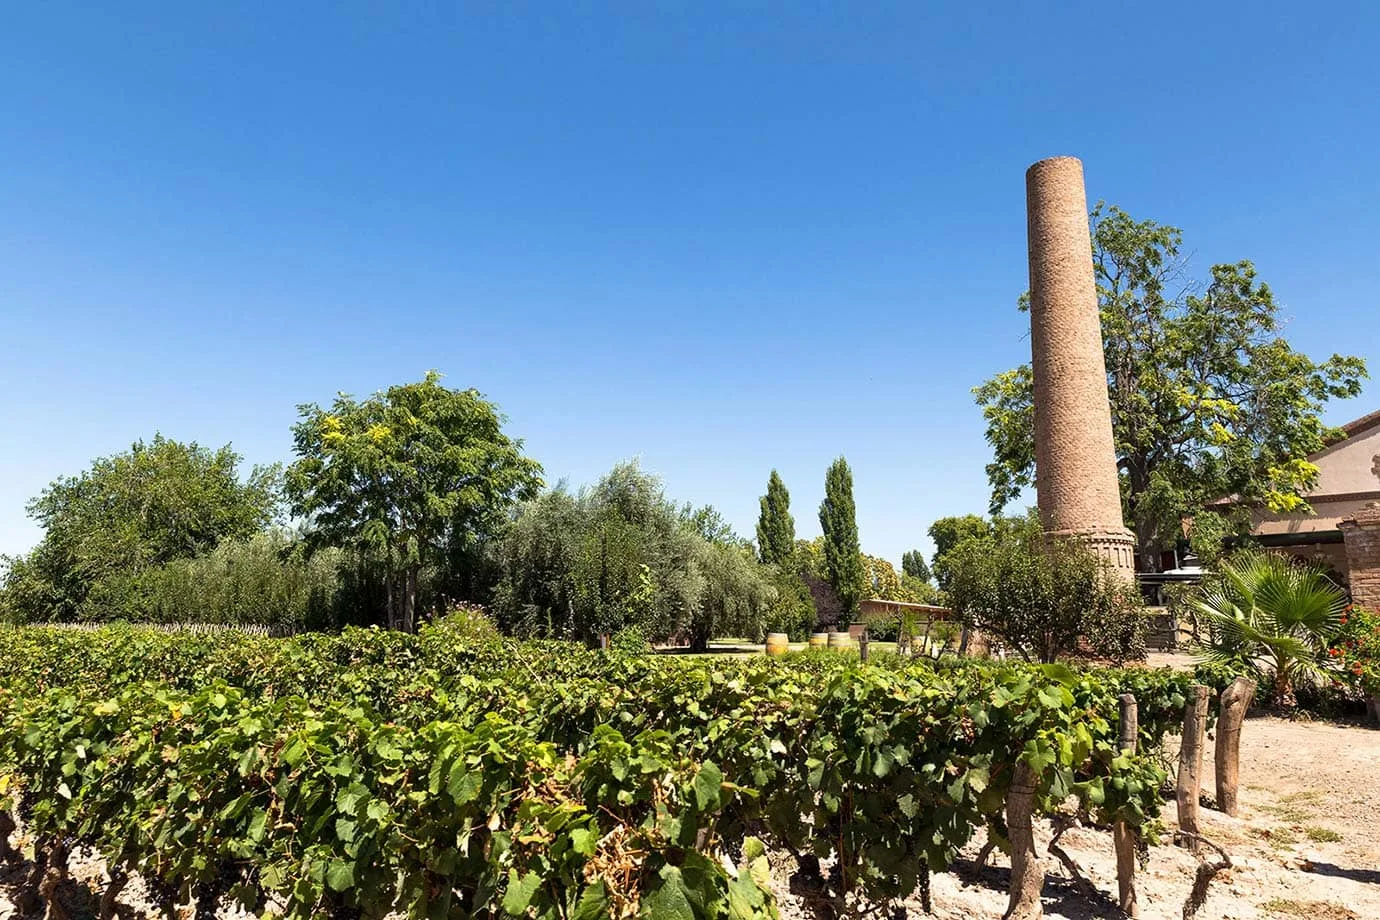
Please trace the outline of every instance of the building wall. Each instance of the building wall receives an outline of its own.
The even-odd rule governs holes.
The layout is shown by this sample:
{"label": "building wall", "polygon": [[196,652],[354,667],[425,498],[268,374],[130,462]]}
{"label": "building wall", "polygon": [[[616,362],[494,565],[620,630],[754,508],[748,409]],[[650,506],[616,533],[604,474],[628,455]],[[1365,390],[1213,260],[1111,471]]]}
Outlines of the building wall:
{"label": "building wall", "polygon": [[1368,430],[1360,432],[1314,455],[1310,460],[1319,466],[1319,483],[1314,492],[1318,494],[1346,494],[1380,490],[1380,475],[1375,471],[1380,460],[1380,424]]}
{"label": "building wall", "polygon": [[1300,514],[1278,515],[1262,509],[1252,511],[1253,533],[1259,536],[1286,534],[1303,534],[1321,531],[1336,531],[1340,521],[1353,515],[1375,499],[1357,498],[1338,500],[1320,497],[1315,494],[1309,498],[1314,513],[1310,515]]}
{"label": "building wall", "polygon": [[1341,520],[1352,517],[1369,503],[1380,499],[1380,424],[1354,435],[1310,457],[1319,468],[1319,483],[1308,497],[1314,514],[1277,515],[1260,508],[1252,511],[1253,531],[1258,535],[1303,534],[1320,531],[1336,531]]}

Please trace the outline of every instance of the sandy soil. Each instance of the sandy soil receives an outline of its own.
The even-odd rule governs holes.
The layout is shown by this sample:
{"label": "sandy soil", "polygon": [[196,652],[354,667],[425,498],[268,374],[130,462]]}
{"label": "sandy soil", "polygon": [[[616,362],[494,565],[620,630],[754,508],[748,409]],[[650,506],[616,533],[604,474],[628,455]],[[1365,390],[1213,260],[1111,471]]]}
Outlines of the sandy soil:
{"label": "sandy soil", "polygon": [[[1198,916],[1204,920],[1380,920],[1380,730],[1323,723],[1290,722],[1271,717],[1251,717],[1242,732],[1241,816],[1235,819],[1205,808],[1200,819],[1205,835],[1228,850],[1236,867],[1218,875]],[[1062,844],[1102,895],[1091,898],[1078,890],[1060,868],[1052,866],[1043,901],[1048,917],[1082,920],[1122,917],[1115,905],[1116,876],[1110,833],[1079,827],[1064,834]],[[1000,917],[1005,907],[1008,866],[998,853],[986,869],[976,870],[973,860],[981,841],[976,841],[950,873],[938,874],[932,880],[933,916],[946,920]],[[1151,848],[1148,866],[1138,877],[1143,920],[1178,920],[1197,865],[1194,855],[1167,843]],[[68,891],[74,917],[89,916],[104,875],[98,862],[74,859],[74,882]],[[784,864],[776,883],[780,911],[786,920],[811,917],[802,900],[792,895]],[[0,919],[22,916],[13,905],[22,866],[0,872]],[[121,898],[128,917],[153,916],[136,879]],[[1205,757],[1204,792],[1210,795],[1214,786],[1210,745]],[[908,917],[924,917],[918,902],[906,906]],[[1166,823],[1173,827],[1173,802],[1165,808]]]}

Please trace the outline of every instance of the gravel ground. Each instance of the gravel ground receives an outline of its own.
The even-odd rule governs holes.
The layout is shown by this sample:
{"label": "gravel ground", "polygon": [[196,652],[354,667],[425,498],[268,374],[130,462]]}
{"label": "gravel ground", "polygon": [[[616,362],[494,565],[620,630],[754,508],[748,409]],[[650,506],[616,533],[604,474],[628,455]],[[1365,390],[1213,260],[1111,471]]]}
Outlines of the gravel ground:
{"label": "gravel ground", "polygon": [[[1235,819],[1207,809],[1200,814],[1204,835],[1230,852],[1235,867],[1216,876],[1200,920],[1380,920],[1380,760],[1380,731],[1322,723],[1299,723],[1264,717],[1248,719],[1242,734],[1242,814]],[[1058,869],[1051,869],[1044,896],[1046,916],[1068,920],[1121,917],[1112,897],[1117,887],[1111,834],[1088,828],[1073,828],[1060,841],[1102,895],[1087,897]],[[931,881],[933,916],[942,920],[998,919],[1005,909],[1008,865],[998,852],[982,871],[973,863],[982,839],[977,839],[965,851],[951,872],[936,874]],[[1178,920],[1196,868],[1195,856],[1170,844],[1151,848],[1149,866],[1138,877],[1142,920]],[[71,858],[72,878],[62,896],[73,917],[93,917],[96,896],[104,885],[104,866],[89,854],[77,853]],[[791,893],[792,859],[773,853],[774,887],[783,920],[810,920],[825,915],[810,910],[808,898]],[[15,903],[25,866],[0,870],[0,920],[41,917],[41,913],[21,914]],[[123,918],[157,918],[146,887],[135,877],[120,896]],[[1204,791],[1213,790],[1211,751],[1206,752]],[[905,905],[906,917],[924,917],[918,900]],[[245,920],[244,912],[220,911],[224,920]],[[1164,819],[1173,826],[1173,804],[1168,802]]]}

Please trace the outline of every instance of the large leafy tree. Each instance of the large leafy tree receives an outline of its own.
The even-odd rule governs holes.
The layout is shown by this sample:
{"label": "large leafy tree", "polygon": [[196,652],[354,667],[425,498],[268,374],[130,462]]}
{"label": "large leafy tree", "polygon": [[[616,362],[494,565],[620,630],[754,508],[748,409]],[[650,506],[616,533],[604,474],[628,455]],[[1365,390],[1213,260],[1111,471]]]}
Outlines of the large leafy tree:
{"label": "large leafy tree", "polygon": [[756,531],[759,555],[763,562],[778,565],[788,565],[795,552],[795,531],[794,520],[789,510],[790,496],[777,471],[773,469],[770,474],[767,491],[760,499],[760,513]]}
{"label": "large leafy tree", "polygon": [[44,537],[26,558],[9,560],[3,601],[11,615],[24,619],[79,619],[136,618],[141,614],[141,580],[159,565],[208,553],[224,540],[249,537],[269,524],[277,514],[281,471],[275,466],[254,468],[243,480],[238,469],[242,458],[228,446],[212,449],[155,435],[151,442],[136,441],[129,451],[98,459],[82,474],[56,480],[27,506],[30,515],[43,527]]}
{"label": "large leafy tree", "polygon": [[[1133,529],[1145,564],[1154,567],[1158,554],[1181,534],[1182,521],[1199,515],[1212,500],[1234,495],[1240,509],[1255,503],[1277,512],[1308,511],[1304,495],[1316,482],[1318,469],[1305,458],[1339,434],[1322,423],[1318,414],[1328,399],[1357,396],[1367,368],[1361,358],[1335,355],[1318,363],[1292,348],[1283,335],[1278,303],[1249,261],[1213,265],[1205,283],[1196,285],[1189,276],[1179,229],[1149,221],[1138,221],[1119,209],[1099,204],[1091,213],[1092,241],[1114,433],[1127,521]],[[994,515],[1034,483],[1032,375],[1029,364],[993,377],[974,390],[985,417],[995,460],[987,466]]]}
{"label": "large leafy tree", "polygon": [[522,444],[502,432],[503,417],[477,391],[449,389],[441,385],[439,373],[430,372],[419,382],[395,386],[361,401],[342,393],[327,410],[313,404],[299,406],[300,421],[293,429],[297,459],[287,471],[287,490],[294,513],[310,521],[310,538],[322,544],[354,548],[375,560],[385,572],[387,621],[391,627],[409,630],[415,627],[419,579],[423,569],[456,557],[456,547],[491,538],[516,501],[532,497],[541,484],[539,464],[522,453]]}
{"label": "large leafy tree", "polygon": [[823,534],[824,569],[829,582],[839,597],[845,613],[853,614],[866,589],[866,578],[861,558],[851,471],[845,459],[839,456],[828,468],[825,481],[825,495],[819,510],[819,518]]}
{"label": "large leafy tree", "polygon": [[940,589],[948,589],[949,569],[946,560],[950,552],[968,538],[989,536],[992,532],[992,524],[979,515],[965,515],[963,516],[950,516],[938,519],[929,527],[928,533],[935,545],[935,551],[932,558],[932,570]]}

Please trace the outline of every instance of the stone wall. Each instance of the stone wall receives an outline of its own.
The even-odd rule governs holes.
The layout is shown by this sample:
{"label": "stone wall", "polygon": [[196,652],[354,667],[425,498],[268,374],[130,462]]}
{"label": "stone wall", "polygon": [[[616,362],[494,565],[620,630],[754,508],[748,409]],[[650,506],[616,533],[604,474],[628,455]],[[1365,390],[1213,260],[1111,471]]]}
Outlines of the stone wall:
{"label": "stone wall", "polygon": [[1339,525],[1344,537],[1352,598],[1354,603],[1375,610],[1380,610],[1380,504],[1373,503]]}

